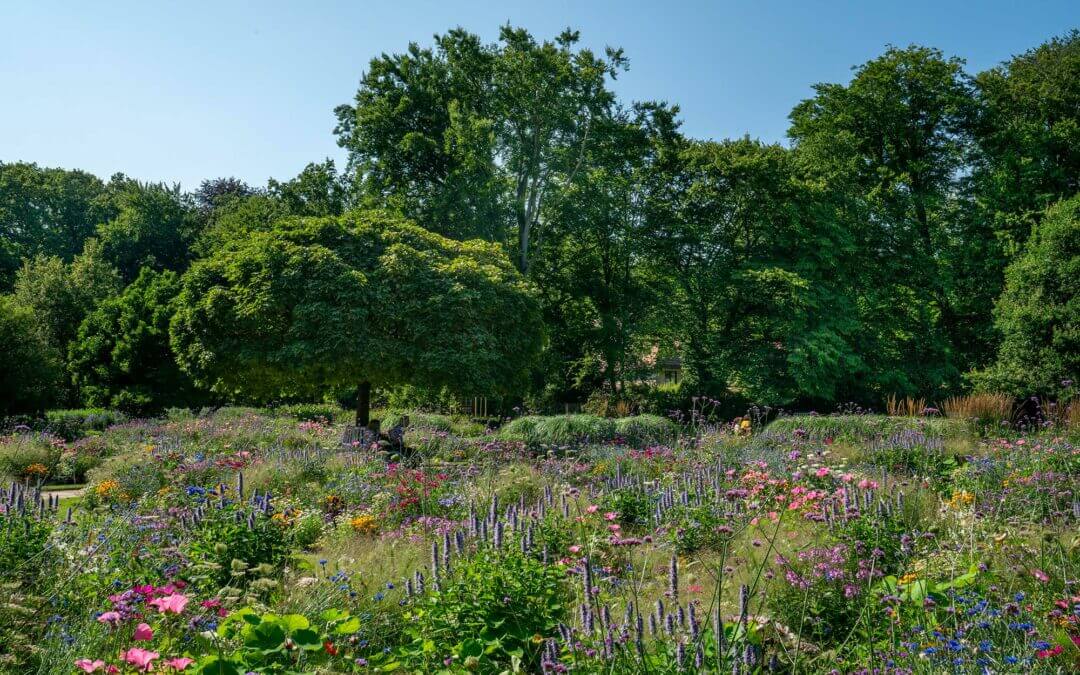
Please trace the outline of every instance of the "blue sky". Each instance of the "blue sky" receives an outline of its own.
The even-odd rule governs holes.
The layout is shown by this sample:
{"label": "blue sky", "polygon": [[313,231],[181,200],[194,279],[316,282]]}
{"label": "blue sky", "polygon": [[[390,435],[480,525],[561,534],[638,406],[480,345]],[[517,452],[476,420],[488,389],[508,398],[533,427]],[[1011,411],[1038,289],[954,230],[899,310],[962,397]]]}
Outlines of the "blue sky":
{"label": "blue sky", "polygon": [[879,54],[886,45],[926,44],[967,60],[969,72],[977,72],[1080,25],[1080,4],[1076,0],[887,2],[657,1],[496,2],[315,0],[242,2],[189,0],[178,2],[5,0],[0,7],[0,161],[28,160],[43,165],[85,169],[105,177],[119,171],[144,180],[178,181],[189,190],[206,178],[233,175],[260,186],[270,177],[291,178],[309,161],[343,157],[332,135],[334,105],[351,101],[359,77],[372,55],[403,50],[410,40],[429,44],[431,35],[459,24],[491,41],[505,22],[527,27],[538,37],[552,37],[569,25],[581,31],[583,44],[599,49],[607,45],[624,46],[632,67],[615,85],[624,100],[656,99],[679,103],[686,134],[719,138],[747,135],[769,141],[784,141],[789,110],[810,93],[813,82],[849,80],[851,67]]}

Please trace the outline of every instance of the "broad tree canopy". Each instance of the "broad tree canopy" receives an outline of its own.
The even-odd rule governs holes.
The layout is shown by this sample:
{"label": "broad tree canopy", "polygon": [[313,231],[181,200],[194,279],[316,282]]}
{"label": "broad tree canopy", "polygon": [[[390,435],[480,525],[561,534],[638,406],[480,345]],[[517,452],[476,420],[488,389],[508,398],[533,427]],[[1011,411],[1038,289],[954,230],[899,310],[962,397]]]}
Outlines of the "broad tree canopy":
{"label": "broad tree canopy", "polygon": [[357,424],[367,424],[367,392],[372,387],[411,383],[451,389],[464,394],[496,394],[512,389],[542,347],[543,333],[537,300],[500,246],[476,240],[459,242],[431,233],[399,217],[380,211],[353,211],[339,217],[283,219],[267,229],[238,234],[185,273],[171,329],[172,344],[181,367],[217,391],[269,398],[285,394],[313,393],[330,386],[360,385]]}

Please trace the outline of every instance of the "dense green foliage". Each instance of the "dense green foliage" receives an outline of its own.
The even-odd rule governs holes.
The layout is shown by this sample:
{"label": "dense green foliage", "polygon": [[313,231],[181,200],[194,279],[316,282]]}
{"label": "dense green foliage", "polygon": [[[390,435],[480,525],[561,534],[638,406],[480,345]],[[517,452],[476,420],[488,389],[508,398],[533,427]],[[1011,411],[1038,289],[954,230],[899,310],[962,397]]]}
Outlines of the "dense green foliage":
{"label": "dense green foliage", "polygon": [[[374,384],[370,399],[391,408],[464,409],[475,395],[492,415],[577,409],[604,414],[690,412],[704,400],[714,413],[739,414],[749,403],[822,410],[848,400],[878,408],[890,394],[940,403],[975,386],[1015,396],[1070,397],[1062,381],[1079,381],[1071,278],[1077,255],[1066,234],[1080,182],[1080,31],[1067,32],[982,73],[967,72],[963,61],[926,46],[891,47],[855,69],[848,82],[820,83],[790,113],[789,146],[749,139],[699,140],[681,133],[678,106],[654,101],[621,102],[612,84],[630,63],[619,48],[594,54],[571,29],[547,41],[507,25],[491,44],[460,28],[371,60],[350,103],[336,107],[336,139],[349,156],[341,169],[331,159],[309,163],[297,176],[252,187],[232,177],[210,179],[195,190],[18,163],[0,163],[0,292],[14,294],[7,312],[38,333],[41,363],[2,376],[27,391],[9,409],[103,404],[143,412],[207,399],[304,403],[347,400]],[[149,286],[143,271],[174,272],[183,279],[179,301],[164,291],[168,274]],[[192,396],[177,363],[197,380],[201,396]],[[173,325],[168,349],[161,341],[165,324]],[[674,367],[677,382],[658,375]]]}
{"label": "dense green foliage", "polygon": [[180,285],[177,275],[172,271],[158,272],[144,267],[136,280],[119,295],[105,300],[81,323],[76,340],[71,345],[70,364],[73,380],[83,399],[89,405],[120,409],[130,413],[142,414],[166,407],[188,406],[201,402],[192,382],[179,368],[172,357],[168,331]]}
{"label": "dense green foliage", "polygon": [[497,393],[512,387],[543,341],[537,305],[526,285],[497,246],[478,241],[460,242],[436,235],[389,214],[353,212],[338,218],[287,219],[230,241],[212,255],[195,263],[185,274],[172,329],[172,345],[183,368],[207,386],[226,394],[240,393],[264,399],[323,391],[331,387],[362,383],[383,387],[413,383],[437,388],[446,386],[465,394]]}
{"label": "dense green foliage", "polygon": [[15,412],[33,412],[43,408],[50,401],[53,394],[51,390],[57,380],[56,356],[36,328],[31,310],[19,305],[11,297],[0,297],[0,410],[5,414]]}
{"label": "dense green foliage", "polygon": [[1033,393],[1057,397],[1070,395],[1073,381],[1080,369],[1080,194],[1053,207],[1034,228],[1021,253],[1005,270],[1006,286],[995,307],[996,325],[1003,337],[997,360],[985,371],[976,375],[976,379],[986,389],[1018,395]]}

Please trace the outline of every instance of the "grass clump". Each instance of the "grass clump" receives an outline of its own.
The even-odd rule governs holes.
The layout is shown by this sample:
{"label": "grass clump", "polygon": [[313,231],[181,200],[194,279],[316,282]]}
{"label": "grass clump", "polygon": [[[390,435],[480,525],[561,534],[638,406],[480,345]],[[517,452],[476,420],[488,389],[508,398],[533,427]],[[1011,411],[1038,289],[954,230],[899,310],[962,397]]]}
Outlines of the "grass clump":
{"label": "grass clump", "polygon": [[562,445],[586,441],[594,441],[599,442],[611,440],[617,435],[615,420],[587,414],[571,414],[550,416],[526,416],[513,420],[502,427],[499,433],[500,439],[521,441],[531,444],[549,444]]}
{"label": "grass clump", "polygon": [[632,445],[671,442],[677,437],[679,431],[678,427],[672,420],[656,415],[645,414],[634,416],[618,418],[614,421],[616,435]]}
{"label": "grass clump", "polygon": [[929,437],[948,437],[963,432],[963,423],[956,420],[938,417],[901,417],[861,414],[863,415],[829,415],[825,416],[799,415],[778,418],[767,426],[767,430],[779,434],[799,434],[815,440],[828,439],[856,442],[891,436],[906,431],[917,431]]}

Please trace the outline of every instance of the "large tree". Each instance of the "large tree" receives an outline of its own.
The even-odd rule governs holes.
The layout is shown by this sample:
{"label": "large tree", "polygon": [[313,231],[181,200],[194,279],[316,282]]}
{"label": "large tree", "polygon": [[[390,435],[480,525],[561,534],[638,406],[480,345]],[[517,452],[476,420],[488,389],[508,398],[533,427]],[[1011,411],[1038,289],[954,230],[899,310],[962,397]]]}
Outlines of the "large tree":
{"label": "large tree", "polygon": [[[102,301],[120,292],[123,284],[117,271],[107,263],[96,239],[88,239],[83,252],[70,263],[65,263],[60,257],[39,255],[25,262],[16,277],[14,298],[17,303],[29,309],[31,320],[43,341],[61,364],[65,364],[70,344],[76,336],[80,323]],[[78,403],[69,387],[60,387],[54,393],[55,402],[67,404]]]}
{"label": "large tree", "polygon": [[[721,142],[680,141],[668,148],[649,177],[649,199],[646,207],[653,283],[661,290],[663,299],[658,309],[666,315],[667,333],[683,345],[684,361],[692,382],[701,392],[717,396],[736,391],[752,400],[787,403],[801,395],[823,397],[835,389],[836,373],[798,383],[799,372],[812,368],[825,342],[842,351],[846,349],[840,323],[834,314],[819,311],[842,242],[836,229],[821,228],[814,217],[809,190],[798,180],[789,150],[745,139]],[[841,310],[840,299],[833,298],[833,310]]]}
{"label": "large tree", "polygon": [[178,186],[169,187],[162,184],[140,183],[119,175],[110,180],[111,202],[116,206],[116,216],[98,225],[97,234],[106,257],[118,270],[126,283],[133,281],[142,268],[182,270],[189,262],[189,248],[198,230],[198,217]]}
{"label": "large tree", "polygon": [[597,121],[609,114],[616,98],[606,85],[626,64],[621,51],[609,49],[603,59],[587,49],[578,49],[579,33],[567,30],[552,41],[537,42],[527,31],[506,26],[501,29],[499,44],[485,46],[478,37],[459,29],[436,37],[433,50],[411,45],[406,53],[382,56],[372,61],[352,104],[337,108],[339,144],[349,150],[351,169],[364,201],[399,209],[425,227],[456,238],[481,237],[496,242],[514,234],[519,269],[527,273],[537,232],[542,227],[545,202],[587,167],[587,154]]}
{"label": "large tree", "polygon": [[190,406],[201,399],[190,378],[178,369],[169,344],[169,325],[180,288],[179,277],[172,271],[157,272],[145,267],[134,282],[117,295],[104,301],[83,320],[69,349],[69,368],[84,403],[93,406],[115,408],[139,415],[174,406]]}
{"label": "large tree", "polygon": [[[877,380],[871,387],[878,397],[887,393],[938,395],[943,386],[958,383],[960,372],[971,364],[963,329],[973,321],[968,309],[980,306],[978,299],[959,295],[954,273],[977,273],[990,252],[980,253],[974,261],[965,259],[972,243],[993,238],[978,229],[979,223],[957,217],[965,206],[957,201],[969,142],[974,103],[971,87],[958,59],[948,59],[935,49],[914,46],[904,49],[890,48],[883,55],[860,66],[849,84],[817,84],[815,96],[800,103],[792,113],[790,134],[809,174],[829,186],[836,215],[857,247],[860,264],[851,277],[862,333],[857,348]],[[971,290],[984,293],[986,284],[979,284]]]}
{"label": "large tree", "polygon": [[57,257],[68,262],[81,251],[85,240],[92,235],[97,224],[110,216],[112,210],[104,198],[105,183],[87,172],[39,167],[33,164],[19,162],[7,164],[0,162],[0,291],[10,289],[22,260],[40,255]]}
{"label": "large tree", "polygon": [[976,79],[980,115],[976,136],[978,143],[974,175],[976,195],[998,234],[1014,250],[1024,242],[1033,225],[1049,205],[1080,192],[1080,31],[1074,30],[1064,36],[1053,39],[1012,59],[1001,66],[979,74]]}
{"label": "large tree", "polygon": [[0,414],[38,412],[54,402],[56,397],[55,387],[60,375],[56,351],[47,343],[35,324],[32,309],[20,304],[12,296],[0,296]]}
{"label": "large tree", "polygon": [[1071,385],[1080,382],[1080,194],[1050,208],[1035,226],[1021,253],[1005,270],[1006,287],[995,307],[995,325],[1003,337],[997,360],[988,368],[974,376],[980,388],[1022,396],[1033,395],[1060,396],[1070,392]]}
{"label": "large tree", "polygon": [[265,399],[291,394],[315,394],[336,386],[358,385],[357,425],[368,424],[370,387],[409,384],[448,388],[465,394],[490,395],[512,390],[541,347],[543,334],[537,301],[500,246],[477,241],[460,242],[441,237],[385,212],[353,212],[334,218],[289,218],[230,240],[186,272],[171,329],[172,345],[181,366],[203,383],[223,393],[238,393]]}

